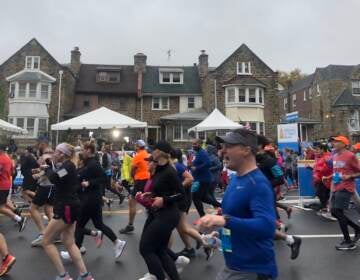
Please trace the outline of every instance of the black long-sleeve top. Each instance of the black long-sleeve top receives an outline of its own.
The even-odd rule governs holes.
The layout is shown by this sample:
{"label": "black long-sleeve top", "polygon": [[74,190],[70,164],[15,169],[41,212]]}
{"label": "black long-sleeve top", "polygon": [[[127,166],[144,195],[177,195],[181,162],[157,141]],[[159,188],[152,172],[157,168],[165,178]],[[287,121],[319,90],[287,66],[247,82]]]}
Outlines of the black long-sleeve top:
{"label": "black long-sleeve top", "polygon": [[181,182],[179,178],[175,169],[169,164],[162,166],[157,166],[156,171],[152,179],[153,188],[152,191],[152,197],[162,197],[164,200],[164,204],[163,208],[172,207],[184,197],[184,190],[182,187]]}
{"label": "black long-sleeve top", "polygon": [[26,187],[30,187],[35,185],[36,184],[36,180],[32,177],[32,169],[35,169],[39,167],[39,165],[36,160],[34,156],[30,154],[31,155],[26,155],[21,162],[21,172],[24,177],[23,181],[23,185]]}
{"label": "black long-sleeve top", "polygon": [[107,178],[105,173],[99,162],[94,158],[96,157],[92,157],[85,160],[85,165],[82,169],[79,174],[79,179],[80,183],[83,181],[88,181],[90,185],[87,187],[81,187],[80,185],[80,191],[81,197],[89,195],[96,196],[97,198],[101,198],[102,196],[102,188],[101,186],[105,185],[107,182]]}
{"label": "black long-sleeve top", "polygon": [[79,203],[79,199],[77,193],[77,189],[78,183],[76,166],[69,160],[65,160],[60,167],[55,170],[54,171],[51,167],[46,169],[46,175],[49,179],[51,183],[55,184],[55,189],[54,198],[55,204],[68,204]]}

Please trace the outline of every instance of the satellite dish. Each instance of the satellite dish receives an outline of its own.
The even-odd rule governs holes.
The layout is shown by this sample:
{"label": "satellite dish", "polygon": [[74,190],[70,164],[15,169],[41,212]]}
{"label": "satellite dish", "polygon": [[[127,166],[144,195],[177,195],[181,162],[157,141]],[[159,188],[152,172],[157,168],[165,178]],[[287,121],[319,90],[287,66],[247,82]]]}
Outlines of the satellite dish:
{"label": "satellite dish", "polygon": [[14,91],[13,93],[12,91],[9,95],[9,98],[12,99],[15,97]]}

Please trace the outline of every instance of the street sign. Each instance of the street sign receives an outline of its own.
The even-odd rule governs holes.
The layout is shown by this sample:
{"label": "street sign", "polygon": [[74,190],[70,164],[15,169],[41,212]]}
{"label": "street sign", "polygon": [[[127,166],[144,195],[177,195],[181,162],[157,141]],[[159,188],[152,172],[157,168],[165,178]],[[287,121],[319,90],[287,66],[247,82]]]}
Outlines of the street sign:
{"label": "street sign", "polygon": [[298,111],[294,111],[296,112],[287,113],[286,116],[286,121],[289,122],[296,122],[299,118],[299,116]]}

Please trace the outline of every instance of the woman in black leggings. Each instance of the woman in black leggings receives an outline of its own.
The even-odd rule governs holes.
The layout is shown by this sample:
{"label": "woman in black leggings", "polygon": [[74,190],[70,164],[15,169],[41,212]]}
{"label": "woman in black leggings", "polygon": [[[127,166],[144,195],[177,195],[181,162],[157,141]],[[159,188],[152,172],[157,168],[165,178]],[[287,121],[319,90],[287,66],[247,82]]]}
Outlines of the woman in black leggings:
{"label": "woman in black leggings", "polygon": [[179,276],[173,259],[170,257],[167,249],[170,238],[172,232],[178,224],[180,219],[179,209],[177,203],[183,196],[180,179],[178,178],[177,173],[170,163],[170,156],[171,146],[166,142],[160,142],[155,145],[152,155],[157,164],[155,173],[152,179],[152,186],[151,191],[142,195],[152,197],[152,205],[148,210],[148,217],[144,226],[140,242],[140,252],[146,263],[150,274],[141,279],[146,280],[155,279],[160,280],[165,280],[164,270],[166,272],[170,280],[179,280]]}

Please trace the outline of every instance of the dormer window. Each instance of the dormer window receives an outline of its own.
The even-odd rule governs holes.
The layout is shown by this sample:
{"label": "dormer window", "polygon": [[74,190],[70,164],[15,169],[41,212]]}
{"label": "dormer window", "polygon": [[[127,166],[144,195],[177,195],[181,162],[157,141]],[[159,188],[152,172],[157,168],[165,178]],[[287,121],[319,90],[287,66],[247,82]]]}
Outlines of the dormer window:
{"label": "dormer window", "polygon": [[26,56],[25,67],[27,69],[35,70],[39,70],[40,68],[40,56]]}
{"label": "dormer window", "polygon": [[183,79],[184,81],[183,75],[184,77],[184,71],[181,69],[177,69],[169,68],[171,69],[166,69],[162,68],[164,69],[159,69],[159,80],[160,84],[183,84]]}
{"label": "dormer window", "polygon": [[356,95],[360,95],[360,80],[356,81],[352,81],[352,93]]}
{"label": "dormer window", "polygon": [[251,62],[237,62],[237,74],[240,75],[250,75],[252,74],[251,69]]}
{"label": "dormer window", "polygon": [[113,72],[99,71],[97,75],[97,82],[112,83],[119,83],[120,81],[120,72]]}
{"label": "dormer window", "polygon": [[98,80],[101,82],[106,82],[107,80],[107,73],[105,72],[99,72],[98,75]]}

